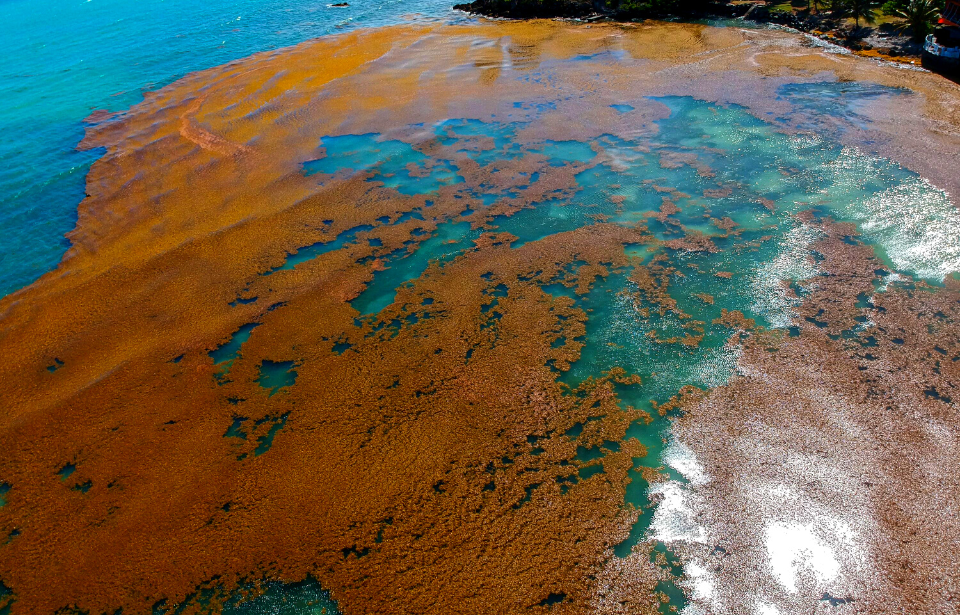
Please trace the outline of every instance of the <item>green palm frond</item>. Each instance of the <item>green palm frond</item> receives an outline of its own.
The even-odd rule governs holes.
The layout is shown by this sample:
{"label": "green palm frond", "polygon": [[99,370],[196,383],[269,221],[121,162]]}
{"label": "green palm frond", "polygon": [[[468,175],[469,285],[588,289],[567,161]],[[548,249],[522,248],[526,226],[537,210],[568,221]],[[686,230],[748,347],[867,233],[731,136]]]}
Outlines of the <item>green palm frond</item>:
{"label": "green palm frond", "polygon": [[909,4],[905,8],[899,9],[894,11],[894,15],[905,20],[899,27],[900,31],[911,30],[916,40],[922,40],[925,35],[929,31],[932,24],[935,23],[939,16],[939,10],[936,4],[933,0],[910,0]]}

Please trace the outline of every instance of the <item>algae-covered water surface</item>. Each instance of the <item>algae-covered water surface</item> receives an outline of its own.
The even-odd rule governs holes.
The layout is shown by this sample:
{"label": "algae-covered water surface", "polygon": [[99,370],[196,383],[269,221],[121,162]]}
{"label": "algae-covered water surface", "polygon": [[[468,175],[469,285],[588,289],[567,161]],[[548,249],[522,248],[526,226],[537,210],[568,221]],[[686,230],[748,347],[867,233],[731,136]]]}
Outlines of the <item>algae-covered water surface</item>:
{"label": "algae-covered water surface", "polygon": [[[3,350],[22,359],[1,381],[10,408],[0,434],[1,527],[11,536],[0,549],[0,572],[9,611],[296,613],[600,612],[820,613],[855,603],[874,613],[893,596],[908,596],[918,610],[939,612],[948,594],[925,581],[944,566],[925,557],[921,541],[957,529],[930,511],[958,496],[927,464],[956,458],[955,381],[960,215],[935,164],[917,164],[911,140],[928,129],[926,114],[958,94],[929,78],[802,46],[791,34],[675,24],[599,27],[535,22],[402,26],[326,38],[189,76],[91,129],[83,145],[108,152],[91,169],[72,248],[59,269],[4,303]],[[885,511],[911,480],[934,491],[901,517]],[[893,112],[915,115],[913,132],[891,130]],[[949,150],[957,136],[941,130],[930,151]]]}

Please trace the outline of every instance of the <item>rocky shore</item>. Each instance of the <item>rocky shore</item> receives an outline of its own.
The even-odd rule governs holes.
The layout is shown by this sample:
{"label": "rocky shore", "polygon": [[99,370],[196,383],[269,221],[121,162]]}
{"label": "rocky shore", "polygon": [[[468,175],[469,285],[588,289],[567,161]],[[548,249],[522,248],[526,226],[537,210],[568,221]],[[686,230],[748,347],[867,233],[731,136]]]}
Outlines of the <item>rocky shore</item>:
{"label": "rocky shore", "polygon": [[469,3],[457,4],[453,8],[489,17],[510,18],[573,18],[587,20],[600,20],[605,19],[629,21],[634,19],[651,18],[724,16],[729,17],[741,16],[753,5],[740,5],[707,1],[692,2],[681,5],[670,3],[638,3],[629,1],[615,2],[605,2],[594,0],[476,0]]}
{"label": "rocky shore", "polygon": [[756,23],[768,23],[796,29],[831,44],[841,46],[861,55],[876,57],[886,60],[919,64],[923,47],[890,25],[854,27],[826,13],[817,14],[806,11],[790,12],[772,9],[765,2],[696,2],[680,5],[626,2],[608,3],[584,0],[476,0],[455,5],[455,9],[489,17],[522,19],[535,18],[563,18],[587,21],[630,21],[642,19],[658,19],[739,18]]}

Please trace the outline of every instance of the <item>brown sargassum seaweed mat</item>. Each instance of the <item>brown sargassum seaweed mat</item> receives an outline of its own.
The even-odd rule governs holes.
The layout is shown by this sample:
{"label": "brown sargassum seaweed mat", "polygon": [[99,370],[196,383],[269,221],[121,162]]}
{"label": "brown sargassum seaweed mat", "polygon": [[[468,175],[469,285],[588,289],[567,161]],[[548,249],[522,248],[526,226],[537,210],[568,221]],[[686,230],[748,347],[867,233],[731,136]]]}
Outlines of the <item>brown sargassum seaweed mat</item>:
{"label": "brown sargassum seaweed mat", "polygon": [[[688,93],[714,99],[764,93],[781,79],[806,78],[825,69],[847,79],[869,78],[925,91],[927,109],[952,122],[951,93],[924,75],[896,74],[851,57],[829,59],[786,35],[678,25],[591,28],[535,22],[470,26],[412,26],[354,33],[259,55],[187,77],[116,118],[98,117],[83,145],[107,150],[92,168],[70,249],[58,269],[0,303],[0,479],[11,486],[0,512],[0,579],[14,594],[13,613],[50,613],[66,607],[92,612],[146,613],[158,601],[176,604],[207,583],[230,590],[255,580],[317,578],[347,613],[555,612],[653,613],[659,604],[656,585],[666,577],[643,542],[625,560],[611,556],[639,513],[623,504],[628,472],[644,451],[636,441],[606,454],[603,471],[561,494],[556,478],[577,472],[576,446],[619,440],[643,411],[619,407],[613,384],[632,380],[619,371],[569,390],[546,363],[562,367],[578,358],[578,342],[552,348],[554,340],[582,335],[587,314],[539,287],[559,280],[583,292],[610,267],[626,267],[623,244],[655,241],[642,225],[630,228],[601,223],[511,249],[510,238],[490,227],[463,256],[402,288],[382,319],[398,318],[401,326],[376,331],[349,306],[382,264],[362,242],[266,277],[290,252],[385,216],[393,222],[424,203],[354,177],[324,184],[300,171],[324,135],[375,132],[451,117],[480,117],[550,92],[551,84],[498,80],[500,74],[608,49],[619,48],[637,61],[606,76],[603,87],[615,92]],[[791,341],[766,332],[746,335],[745,360],[756,355],[782,373],[816,353],[819,366],[866,396],[893,395],[912,376],[916,390],[954,398],[957,288],[953,286],[922,297],[891,294],[884,327],[914,332],[900,351],[859,372],[856,361],[819,328]],[[579,139],[622,130],[613,111],[590,104],[599,87],[587,70],[569,67],[564,85],[587,93],[537,127],[537,138]],[[506,168],[495,181],[478,168],[461,170],[469,183],[518,181],[518,173],[542,170],[545,191],[573,187],[572,169]],[[259,323],[223,383],[209,354],[248,323]],[[296,384],[268,396],[256,381],[261,361],[295,362]],[[758,399],[739,379],[689,407],[684,429],[695,429],[698,404]],[[857,280],[870,255],[846,260],[837,241],[823,249],[840,280]],[[366,231],[389,251],[416,237],[411,223],[400,222]],[[908,590],[923,577],[895,569],[926,545],[913,541],[891,563],[890,583]],[[442,187],[426,227],[462,213],[467,205]],[[812,294],[804,308],[819,316],[853,291],[839,282],[834,294]],[[481,307],[499,284],[507,286],[494,334]],[[890,532],[909,532],[912,514],[890,509]],[[241,415],[247,438],[223,437]],[[589,418],[597,418],[575,438],[566,431]],[[941,402],[911,393],[919,409]],[[889,147],[912,151],[908,133]],[[942,404],[943,420],[956,420],[952,404]],[[949,357],[928,353],[932,338]],[[586,262],[574,274],[565,265]]]}

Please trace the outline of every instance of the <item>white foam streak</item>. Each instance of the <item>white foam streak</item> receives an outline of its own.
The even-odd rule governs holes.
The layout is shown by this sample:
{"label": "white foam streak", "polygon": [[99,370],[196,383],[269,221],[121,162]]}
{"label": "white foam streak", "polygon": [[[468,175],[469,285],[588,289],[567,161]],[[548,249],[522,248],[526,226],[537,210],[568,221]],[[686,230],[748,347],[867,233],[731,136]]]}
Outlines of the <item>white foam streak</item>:
{"label": "white foam streak", "polygon": [[797,592],[797,575],[802,570],[808,570],[821,582],[829,582],[836,578],[841,568],[830,545],[819,539],[815,533],[812,524],[799,524],[773,523],[766,528],[766,546],[769,558],[769,562],[775,576],[783,587],[792,594]]}
{"label": "white foam streak", "polygon": [[[687,544],[709,544],[713,539],[698,521],[695,509],[702,509],[703,503],[698,501],[689,488],[679,481],[670,481],[651,486],[650,496],[662,498],[655,511],[653,520],[650,527],[652,538],[668,545],[680,543]],[[684,615],[703,615],[706,611],[700,606],[713,601],[715,593],[715,579],[713,573],[697,559],[691,559],[684,563],[685,579],[684,583],[694,599],[683,611]],[[664,463],[678,472],[693,486],[708,484],[710,478],[692,450],[684,443],[674,437],[663,454]]]}
{"label": "white foam streak", "polygon": [[706,543],[708,539],[705,529],[697,523],[695,514],[688,500],[689,492],[677,481],[669,481],[651,486],[650,491],[651,496],[661,498],[656,510],[650,527],[652,535],[655,539],[668,545],[675,542],[696,543]]}
{"label": "white foam streak", "polygon": [[915,272],[919,277],[939,281],[960,268],[960,213],[947,194],[922,177],[911,175],[903,177],[893,186],[868,198],[860,197],[862,178],[878,177],[891,172],[886,161],[868,156],[851,147],[845,147],[831,167],[835,177],[835,184],[842,192],[850,194],[845,211],[847,216],[858,223],[865,236],[881,246],[897,269]]}
{"label": "white foam streak", "polygon": [[668,446],[664,453],[663,457],[664,463],[668,466],[673,468],[686,478],[691,484],[698,485],[706,484],[709,480],[707,474],[691,449],[685,444],[677,439],[673,439]]}
{"label": "white foam streak", "polygon": [[751,308],[755,313],[762,314],[774,328],[785,328],[791,326],[796,318],[795,307],[800,304],[800,299],[788,294],[787,283],[811,278],[819,272],[809,257],[811,245],[821,237],[824,233],[806,224],[800,224],[786,233],[778,254],[772,261],[760,265],[757,269],[751,283],[754,300]]}

